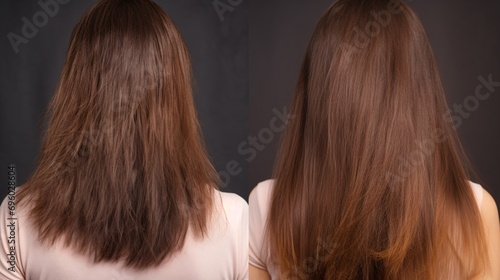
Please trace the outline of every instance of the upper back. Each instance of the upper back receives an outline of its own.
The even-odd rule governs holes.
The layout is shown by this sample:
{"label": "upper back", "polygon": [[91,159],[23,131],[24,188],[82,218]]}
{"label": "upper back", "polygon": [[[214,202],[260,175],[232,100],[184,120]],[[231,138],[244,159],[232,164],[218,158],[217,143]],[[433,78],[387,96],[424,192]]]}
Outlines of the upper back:
{"label": "upper back", "polygon": [[[64,246],[62,241],[57,241],[52,247],[38,242],[38,234],[29,221],[25,209],[18,209],[16,213],[15,244],[16,251],[15,272],[9,271],[10,264],[2,260],[0,267],[0,278],[17,279],[119,279],[246,279],[247,275],[248,252],[245,240],[248,240],[248,206],[242,198],[236,195],[217,191],[214,197],[215,203],[215,213],[209,226],[208,236],[203,239],[197,239],[189,229],[183,249],[166,260],[159,267],[138,271],[127,267],[123,262],[115,263],[93,263],[89,257],[78,254],[70,248]],[[8,223],[8,198],[2,203],[0,211],[1,221],[1,250],[4,257],[10,250],[8,241],[9,231],[5,223]]]}

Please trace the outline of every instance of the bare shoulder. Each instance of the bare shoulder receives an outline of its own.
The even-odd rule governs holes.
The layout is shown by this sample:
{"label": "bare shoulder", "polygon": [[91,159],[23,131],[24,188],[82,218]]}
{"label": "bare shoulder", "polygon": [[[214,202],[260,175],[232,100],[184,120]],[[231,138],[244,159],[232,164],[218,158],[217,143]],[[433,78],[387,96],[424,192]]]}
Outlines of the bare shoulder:
{"label": "bare shoulder", "polygon": [[491,268],[491,278],[488,277],[487,279],[500,279],[500,266],[496,265],[500,262],[500,223],[497,204],[494,199],[487,191],[483,189],[483,200],[480,209],[487,241],[487,245],[489,253]]}

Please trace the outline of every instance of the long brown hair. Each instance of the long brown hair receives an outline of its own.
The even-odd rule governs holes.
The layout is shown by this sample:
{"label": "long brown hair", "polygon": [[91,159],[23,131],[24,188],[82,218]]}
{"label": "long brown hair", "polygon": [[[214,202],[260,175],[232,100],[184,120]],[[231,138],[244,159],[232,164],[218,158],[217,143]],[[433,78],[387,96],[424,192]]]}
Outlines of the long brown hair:
{"label": "long brown hair", "polygon": [[92,257],[94,261],[124,261],[128,266],[141,269],[157,265],[182,248],[188,229],[199,237],[205,237],[213,205],[214,193],[218,183],[217,175],[205,151],[193,102],[190,61],[186,46],[172,21],[158,5],[148,0],[102,0],[84,15],[73,31],[62,76],[49,110],[50,119],[36,169],[19,194],[19,202],[29,205],[29,217],[38,231],[41,240],[50,244],[61,239],[81,252]]}
{"label": "long brown hair", "polygon": [[487,268],[486,248],[480,215],[463,162],[462,150],[451,122],[437,68],[425,31],[417,17],[407,5],[394,0],[338,0],[321,18],[314,32],[304,60],[291,110],[294,116],[284,134],[275,168],[275,181],[267,227],[271,256],[285,279],[467,279]]}

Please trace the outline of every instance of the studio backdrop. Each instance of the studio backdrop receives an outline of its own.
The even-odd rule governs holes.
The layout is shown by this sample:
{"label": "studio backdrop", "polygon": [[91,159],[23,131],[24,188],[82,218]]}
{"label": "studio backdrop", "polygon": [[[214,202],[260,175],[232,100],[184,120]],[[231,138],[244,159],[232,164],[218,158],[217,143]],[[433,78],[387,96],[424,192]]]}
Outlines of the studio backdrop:
{"label": "studio backdrop", "polygon": [[[0,120],[0,179],[0,194],[2,198],[6,195],[8,165],[15,164],[17,171],[17,185],[23,185],[34,169],[43,134],[43,119],[50,99],[53,95],[63,66],[71,32],[80,18],[96,1],[59,0],[5,0],[0,3]],[[248,136],[248,33],[247,3],[243,1],[155,0],[174,21],[187,44],[191,55],[195,80],[194,97],[208,151],[225,185],[223,191],[235,192],[246,198],[249,191],[247,171],[247,163],[244,156],[237,152],[238,145]]]}
{"label": "studio backdrop", "polygon": [[[251,189],[260,181],[271,178],[277,146],[286,121],[289,106],[308,41],[320,16],[334,2],[329,0],[272,0],[232,1],[156,0],[173,19],[183,36],[191,53],[195,80],[195,101],[208,150],[226,186],[225,190],[235,192],[246,198]],[[449,0],[423,1],[407,1],[418,14],[429,36],[440,71],[450,109],[458,125],[458,132],[466,151],[484,186],[496,199],[500,201],[500,175],[497,171],[500,163],[500,86],[500,2],[495,0]],[[16,164],[19,186],[26,180],[33,170],[43,134],[42,118],[55,89],[63,65],[71,30],[82,15],[96,1],[56,0],[5,0],[0,5],[0,34],[4,35],[0,43],[0,169],[7,175],[8,164]],[[476,93],[478,86],[487,91],[489,97],[479,99]],[[8,187],[0,188],[0,194],[5,195]]]}
{"label": "studio backdrop", "polygon": [[[450,110],[462,143],[483,187],[490,192],[497,202],[500,201],[500,11],[500,0],[438,0],[434,1],[406,0],[418,15],[427,32],[437,61]],[[249,6],[250,43],[249,48],[249,81],[250,87],[249,116],[250,137],[256,138],[254,147],[255,157],[250,157],[249,172],[249,181],[252,189],[259,181],[271,178],[275,155],[281,133],[281,129],[272,129],[272,121],[286,112],[294,92],[302,61],[309,41],[315,26],[321,16],[334,1],[330,0],[251,0]]]}

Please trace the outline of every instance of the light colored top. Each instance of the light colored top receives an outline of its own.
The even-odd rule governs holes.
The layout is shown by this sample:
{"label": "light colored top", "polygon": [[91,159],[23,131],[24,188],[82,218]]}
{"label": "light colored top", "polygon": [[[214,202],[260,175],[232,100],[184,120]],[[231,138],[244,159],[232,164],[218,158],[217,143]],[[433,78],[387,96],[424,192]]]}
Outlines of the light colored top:
{"label": "light colored top", "polygon": [[25,210],[16,207],[15,234],[14,231],[16,259],[14,266],[15,272],[8,271],[12,266],[7,261],[10,248],[9,239],[11,233],[8,227],[11,221],[8,207],[9,195],[3,201],[0,211],[0,260],[0,279],[29,279],[52,280],[56,279],[87,280],[145,280],[163,279],[188,280],[221,280],[248,279],[248,206],[245,200],[235,194],[215,191],[216,209],[213,221],[209,226],[208,236],[203,239],[195,239],[192,233],[188,232],[183,249],[179,252],[174,254],[168,261],[158,267],[139,272],[127,267],[122,263],[99,263],[95,264],[87,257],[79,254],[63,246],[61,241],[50,247],[45,246],[38,241],[37,233],[30,224],[27,219]]}
{"label": "light colored top", "polygon": [[[279,279],[279,272],[277,268],[272,262],[270,253],[265,236],[265,228],[269,210],[274,180],[267,180],[258,184],[252,191],[249,198],[249,210],[250,214],[249,227],[249,263],[256,267],[267,271],[272,279]],[[479,207],[481,206],[483,198],[483,188],[476,183],[470,182],[472,188]]]}

